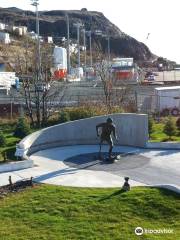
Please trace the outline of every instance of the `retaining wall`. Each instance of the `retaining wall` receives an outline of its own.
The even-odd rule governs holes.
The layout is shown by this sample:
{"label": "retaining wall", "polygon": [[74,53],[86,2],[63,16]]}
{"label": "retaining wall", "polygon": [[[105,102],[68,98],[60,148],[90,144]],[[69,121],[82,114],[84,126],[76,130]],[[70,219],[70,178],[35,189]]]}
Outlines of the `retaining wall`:
{"label": "retaining wall", "polygon": [[150,149],[157,149],[172,150],[180,150],[180,142],[148,142],[146,147]]}
{"label": "retaining wall", "polygon": [[113,114],[111,115],[101,116],[84,119],[66,123],[53,126],[36,132],[28,136],[22,140],[18,146],[19,149],[24,149],[25,155],[29,155],[37,151],[45,149],[50,148],[61,146],[71,145],[98,144],[99,140],[96,135],[96,125],[102,122],[106,121],[107,117],[112,117],[116,126],[117,130],[118,141],[114,144],[121,145],[140,147],[145,147],[148,140],[148,119],[147,115],[143,114]]}
{"label": "retaining wall", "polygon": [[22,170],[23,169],[30,168],[34,166],[33,160],[24,160],[22,161],[13,162],[2,164],[0,166],[0,173],[14,171]]}

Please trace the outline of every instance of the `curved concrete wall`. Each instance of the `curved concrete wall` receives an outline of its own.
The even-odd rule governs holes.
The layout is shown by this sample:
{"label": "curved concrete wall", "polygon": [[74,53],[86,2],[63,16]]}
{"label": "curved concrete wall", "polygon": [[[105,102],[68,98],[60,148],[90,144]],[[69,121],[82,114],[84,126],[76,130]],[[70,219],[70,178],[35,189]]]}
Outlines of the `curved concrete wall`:
{"label": "curved concrete wall", "polygon": [[[95,144],[99,143],[99,139],[96,136],[96,125],[107,120],[107,114],[106,116],[101,116],[85,119],[75,121],[57,125],[38,131],[28,136],[22,140],[18,146],[19,148],[24,149],[25,153],[28,155],[40,150],[60,146],[70,145],[74,145],[79,144],[79,145],[88,144]],[[144,114],[113,114],[108,116],[112,117],[116,126],[117,130],[118,140],[116,143],[118,145],[125,145],[130,146],[145,147],[148,140],[148,116]]]}

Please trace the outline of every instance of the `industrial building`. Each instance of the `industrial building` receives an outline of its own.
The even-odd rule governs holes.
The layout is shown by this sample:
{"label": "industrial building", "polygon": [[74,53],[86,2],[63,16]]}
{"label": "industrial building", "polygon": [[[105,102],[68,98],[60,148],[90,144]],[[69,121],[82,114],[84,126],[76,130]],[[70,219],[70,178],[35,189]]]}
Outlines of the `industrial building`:
{"label": "industrial building", "polygon": [[58,80],[66,78],[67,74],[67,53],[66,49],[61,47],[55,46],[53,53],[53,63],[54,67],[53,65],[54,78]]}
{"label": "industrial building", "polygon": [[0,43],[7,44],[9,44],[11,42],[10,38],[9,33],[4,32],[0,32]]}
{"label": "industrial building", "polygon": [[113,76],[115,80],[133,80],[134,78],[135,69],[134,65],[133,58],[114,58],[111,65]]}

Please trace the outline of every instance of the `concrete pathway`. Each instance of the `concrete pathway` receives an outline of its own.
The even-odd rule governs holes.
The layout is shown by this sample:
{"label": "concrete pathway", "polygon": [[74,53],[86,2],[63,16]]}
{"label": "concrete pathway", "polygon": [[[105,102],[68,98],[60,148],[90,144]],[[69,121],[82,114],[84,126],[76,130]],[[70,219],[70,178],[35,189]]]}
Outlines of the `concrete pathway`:
{"label": "concrete pathway", "polygon": [[[118,167],[108,167],[109,163],[103,170],[99,170],[99,165],[92,170],[92,164],[84,168],[72,167],[66,160],[74,156],[84,154],[98,152],[98,146],[94,145],[88,146],[68,146],[59,148],[49,149],[35,153],[30,158],[34,160],[35,166],[34,168],[0,174],[0,185],[4,185],[8,183],[8,176],[11,175],[13,182],[25,178],[35,177],[33,178],[39,182],[65,186],[88,187],[119,187],[123,185],[125,176],[130,177],[130,182],[131,186],[160,185],[168,185],[174,186],[180,189],[180,151],[174,150],[151,150],[126,147],[115,147],[113,151],[120,152],[130,152],[136,154],[131,156],[131,158],[123,158],[119,160],[120,162],[116,164],[118,165],[110,164]],[[104,145],[104,151],[107,151],[107,147]]]}

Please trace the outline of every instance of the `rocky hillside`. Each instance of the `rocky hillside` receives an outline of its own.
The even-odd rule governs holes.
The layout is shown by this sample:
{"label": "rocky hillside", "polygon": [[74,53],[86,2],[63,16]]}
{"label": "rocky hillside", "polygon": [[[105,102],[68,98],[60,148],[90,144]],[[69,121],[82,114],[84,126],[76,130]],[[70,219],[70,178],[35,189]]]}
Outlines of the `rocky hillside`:
{"label": "rocky hillside", "polygon": [[[56,41],[61,37],[66,36],[66,20],[65,16],[66,12],[69,16],[70,22],[70,31],[72,39],[76,39],[76,30],[73,26],[74,23],[80,22],[85,25],[86,30],[90,30],[94,31],[96,30],[100,30],[104,33],[108,33],[111,37],[111,52],[116,56],[134,57],[134,59],[139,60],[148,60],[154,58],[154,56],[147,47],[147,46],[128,35],[122,32],[118,27],[113,24],[100,12],[88,11],[85,9],[80,10],[62,11],[61,10],[45,11],[40,12],[40,34],[44,36],[48,36],[49,35],[54,36]],[[35,14],[30,11],[25,11],[20,9],[14,8],[0,8],[0,21],[5,22],[11,24],[20,25],[24,25],[28,26],[28,31],[35,31]],[[94,33],[92,37],[94,45],[99,46],[105,53],[107,50],[107,41],[105,37],[95,36]]]}

